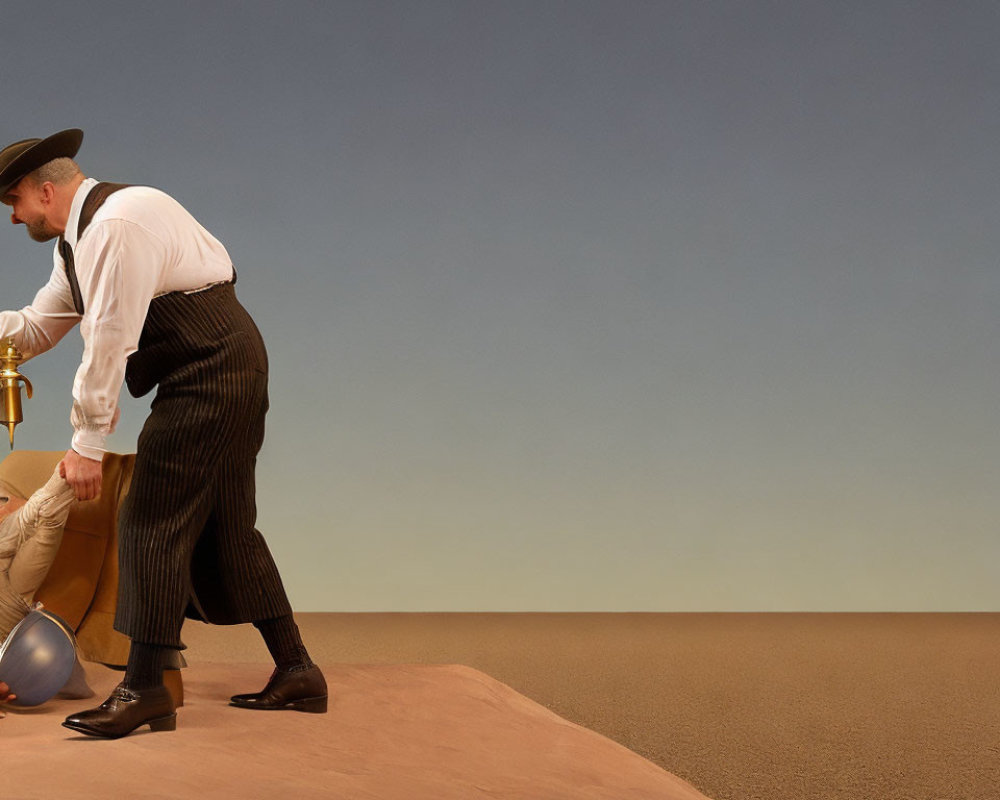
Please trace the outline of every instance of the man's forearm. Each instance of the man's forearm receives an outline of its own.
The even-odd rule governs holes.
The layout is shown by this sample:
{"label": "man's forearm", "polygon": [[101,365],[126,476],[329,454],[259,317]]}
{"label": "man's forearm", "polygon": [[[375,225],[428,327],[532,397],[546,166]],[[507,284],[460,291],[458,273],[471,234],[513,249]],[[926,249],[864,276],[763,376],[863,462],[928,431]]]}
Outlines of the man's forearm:
{"label": "man's forearm", "polygon": [[64,301],[51,282],[40,289],[31,305],[18,310],[0,311],[0,340],[12,337],[25,358],[29,359],[52,348],[79,322],[79,316]]}

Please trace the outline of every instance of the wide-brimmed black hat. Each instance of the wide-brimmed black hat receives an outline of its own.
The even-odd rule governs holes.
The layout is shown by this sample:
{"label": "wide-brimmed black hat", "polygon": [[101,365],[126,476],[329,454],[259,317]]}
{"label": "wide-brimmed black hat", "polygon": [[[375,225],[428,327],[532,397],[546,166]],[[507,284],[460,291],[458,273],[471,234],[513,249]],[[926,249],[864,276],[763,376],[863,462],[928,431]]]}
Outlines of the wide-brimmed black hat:
{"label": "wide-brimmed black hat", "polygon": [[79,150],[83,137],[83,130],[73,128],[62,131],[43,139],[34,138],[22,140],[11,144],[0,151],[0,198],[24,176],[53,159],[65,157],[73,158]]}

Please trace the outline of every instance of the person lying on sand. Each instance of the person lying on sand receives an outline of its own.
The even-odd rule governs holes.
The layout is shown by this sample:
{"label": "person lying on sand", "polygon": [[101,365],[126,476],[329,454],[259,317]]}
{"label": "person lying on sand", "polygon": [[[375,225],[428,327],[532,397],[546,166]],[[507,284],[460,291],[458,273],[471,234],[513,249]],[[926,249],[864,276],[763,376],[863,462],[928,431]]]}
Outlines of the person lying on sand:
{"label": "person lying on sand", "polygon": [[[74,497],[73,488],[60,476],[58,466],[45,485],[39,489],[26,501],[17,497],[0,495],[0,644],[5,641],[13,629],[33,608],[34,595],[44,580],[56,556],[62,539],[63,531]],[[75,698],[91,697],[93,693],[87,685],[82,667],[77,658],[72,674],[60,695]],[[0,682],[0,704],[14,699],[7,684]]]}

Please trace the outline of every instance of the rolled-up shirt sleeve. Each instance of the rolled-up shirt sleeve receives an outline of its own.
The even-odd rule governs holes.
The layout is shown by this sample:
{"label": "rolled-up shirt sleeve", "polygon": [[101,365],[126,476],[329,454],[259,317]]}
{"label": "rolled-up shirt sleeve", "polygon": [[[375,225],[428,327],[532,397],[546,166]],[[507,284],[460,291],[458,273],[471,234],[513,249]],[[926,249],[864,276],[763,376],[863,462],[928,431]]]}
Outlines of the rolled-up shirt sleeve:
{"label": "rolled-up shirt sleeve", "polygon": [[81,324],[81,332],[84,342],[83,358],[74,381],[71,421],[74,428],[73,449],[85,457],[100,460],[105,450],[106,438],[114,429],[118,414],[118,399],[122,386],[127,358],[136,351],[149,305],[156,292],[165,262],[165,245],[141,224],[120,219],[110,219],[90,227],[75,249],[75,264],[82,294],[87,300]]}

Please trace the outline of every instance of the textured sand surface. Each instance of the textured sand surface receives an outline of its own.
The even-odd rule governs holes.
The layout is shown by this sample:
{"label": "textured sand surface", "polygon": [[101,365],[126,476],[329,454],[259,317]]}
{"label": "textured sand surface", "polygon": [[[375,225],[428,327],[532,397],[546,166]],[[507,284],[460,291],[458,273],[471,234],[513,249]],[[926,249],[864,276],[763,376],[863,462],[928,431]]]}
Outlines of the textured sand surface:
{"label": "textured sand surface", "polygon": [[[485,672],[568,719],[608,736],[684,779],[715,800],[994,800],[1000,792],[1000,614],[336,614],[299,616],[305,635],[329,662],[406,663],[463,663]],[[189,657],[217,655],[231,642],[262,661],[268,657],[251,629],[233,629],[224,637],[202,625],[191,625]]]}
{"label": "textured sand surface", "polygon": [[[366,694],[361,680],[352,690],[356,665],[463,664],[487,674],[566,719],[617,741],[717,800],[996,800],[1000,783],[1000,614],[303,614],[296,617],[315,658],[343,677],[333,693],[355,692],[354,704]],[[308,742],[309,720],[244,739],[241,725],[218,724],[200,714],[229,712],[215,702],[231,691],[243,691],[253,661],[266,673],[267,653],[252,627],[217,628],[189,622],[185,631],[189,699],[178,729],[212,758],[232,743],[266,766],[265,743]],[[64,741],[47,720],[40,738],[23,737],[25,715],[0,721],[0,740],[9,763],[47,763],[59,747],[84,762],[122,745],[145,752],[169,734],[151,734],[118,743]],[[9,771],[0,780],[0,798],[17,797],[4,783],[16,773]],[[401,700],[416,700],[418,692],[398,684]],[[244,776],[254,787],[259,785],[254,766]],[[608,796],[643,797],[641,792]],[[185,796],[147,793],[147,797]]]}
{"label": "textured sand surface", "polygon": [[[324,667],[333,699],[328,715],[248,711],[227,706],[228,695],[261,684],[270,670],[257,664],[195,663],[186,672],[186,701],[178,716],[178,731],[153,733],[146,727],[119,741],[91,739],[60,727],[64,715],[96,702],[55,700],[33,710],[10,709],[0,728],[3,757],[9,767],[0,778],[0,796],[7,800],[48,800],[52,798],[305,798],[348,798],[362,800],[468,800],[494,798],[572,800],[615,800],[619,798],[656,798],[660,800],[706,800],[705,796],[659,767],[606,738],[563,719],[479,671],[456,665],[331,665]],[[121,676],[100,666],[87,671],[101,700]]]}

